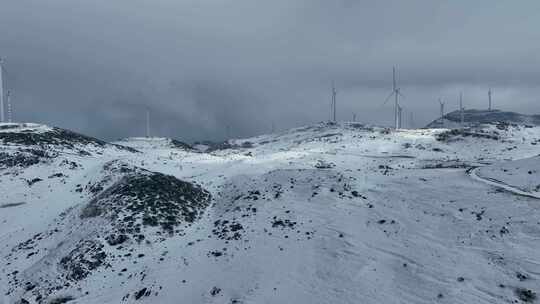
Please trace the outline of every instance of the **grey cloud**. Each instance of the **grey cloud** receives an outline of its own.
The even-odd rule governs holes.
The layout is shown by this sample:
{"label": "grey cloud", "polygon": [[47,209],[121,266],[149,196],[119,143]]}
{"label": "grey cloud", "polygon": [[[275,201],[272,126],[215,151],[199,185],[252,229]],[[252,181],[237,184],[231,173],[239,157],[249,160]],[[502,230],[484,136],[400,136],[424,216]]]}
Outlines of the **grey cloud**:
{"label": "grey cloud", "polygon": [[189,140],[220,139],[228,136],[247,136],[269,131],[273,122],[281,129],[328,119],[330,83],[335,80],[338,90],[338,118],[350,120],[355,112],[359,120],[379,124],[391,124],[391,106],[382,104],[391,86],[391,68],[395,63],[399,68],[400,85],[407,98],[403,102],[406,111],[414,111],[417,127],[437,116],[435,101],[439,96],[454,102],[459,91],[464,91],[468,107],[484,107],[487,88],[494,87],[497,108],[524,112],[540,112],[540,104],[536,97],[540,91],[540,38],[538,33],[540,6],[534,1],[507,2],[479,1],[402,1],[244,0],[131,0],[67,1],[3,0],[0,11],[0,56],[7,58],[8,82],[14,93],[15,116],[18,120],[43,122],[69,128],[107,139],[144,134],[144,113],[147,107],[151,109],[153,134]]}

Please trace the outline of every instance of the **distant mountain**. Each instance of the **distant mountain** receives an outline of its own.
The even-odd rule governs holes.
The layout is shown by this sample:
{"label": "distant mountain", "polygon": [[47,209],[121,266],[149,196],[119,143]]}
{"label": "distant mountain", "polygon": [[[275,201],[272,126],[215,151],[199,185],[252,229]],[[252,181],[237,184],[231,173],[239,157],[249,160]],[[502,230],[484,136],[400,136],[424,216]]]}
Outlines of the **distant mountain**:
{"label": "distant mountain", "polygon": [[[464,120],[465,126],[472,126],[489,123],[505,123],[525,125],[534,125],[536,126],[540,125],[540,115],[528,115],[512,112],[496,110],[481,110],[471,109],[464,111]],[[460,111],[456,110],[445,115],[443,121],[438,118],[427,125],[426,128],[452,128],[459,127],[461,119]]]}

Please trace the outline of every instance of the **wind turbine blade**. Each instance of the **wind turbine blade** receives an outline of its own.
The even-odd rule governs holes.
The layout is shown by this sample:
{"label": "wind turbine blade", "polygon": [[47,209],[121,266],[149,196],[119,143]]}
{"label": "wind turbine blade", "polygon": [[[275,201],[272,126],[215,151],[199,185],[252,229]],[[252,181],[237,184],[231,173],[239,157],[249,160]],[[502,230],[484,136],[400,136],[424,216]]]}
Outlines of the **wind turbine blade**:
{"label": "wind turbine blade", "polygon": [[394,96],[394,92],[392,92],[385,100],[383,104],[384,105],[389,101],[392,96]]}

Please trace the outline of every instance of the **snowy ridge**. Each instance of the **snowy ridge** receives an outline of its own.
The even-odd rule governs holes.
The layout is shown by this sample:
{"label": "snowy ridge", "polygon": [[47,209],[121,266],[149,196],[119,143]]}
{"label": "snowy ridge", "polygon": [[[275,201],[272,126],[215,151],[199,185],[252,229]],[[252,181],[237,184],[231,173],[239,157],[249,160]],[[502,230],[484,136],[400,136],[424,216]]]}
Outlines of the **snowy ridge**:
{"label": "snowy ridge", "polygon": [[174,139],[157,137],[131,137],[115,142],[115,143],[123,146],[130,147],[137,149],[145,150],[166,149],[173,149],[194,150],[191,146],[183,142]]}
{"label": "snowy ridge", "polygon": [[539,200],[505,191],[470,178],[466,170],[479,165],[478,173],[532,192],[540,150],[540,127],[489,125],[461,130],[433,129],[399,131],[350,123],[322,123],[284,132],[228,141],[228,145],[207,153],[171,147],[166,139],[129,139],[118,143],[138,149],[140,153],[113,145],[91,141],[83,143],[78,136],[60,137],[53,145],[90,153],[63,153],[43,161],[18,164],[11,144],[0,143],[0,150],[9,158],[0,169],[0,271],[1,303],[177,303],[179,299],[194,303],[535,303],[540,291],[540,217]]}
{"label": "snowy ridge", "polygon": [[47,132],[52,130],[52,128],[45,125],[38,124],[32,123],[0,123],[0,132],[31,132],[35,133],[42,132]]}
{"label": "snowy ridge", "polygon": [[[470,110],[463,110],[464,126],[477,126],[483,124],[506,124],[529,125],[537,126],[540,125],[540,115],[528,115],[512,112],[496,110],[484,110],[468,109]],[[428,128],[457,128],[461,127],[461,111],[456,110],[444,115],[442,120],[439,118],[435,120],[426,126]]]}

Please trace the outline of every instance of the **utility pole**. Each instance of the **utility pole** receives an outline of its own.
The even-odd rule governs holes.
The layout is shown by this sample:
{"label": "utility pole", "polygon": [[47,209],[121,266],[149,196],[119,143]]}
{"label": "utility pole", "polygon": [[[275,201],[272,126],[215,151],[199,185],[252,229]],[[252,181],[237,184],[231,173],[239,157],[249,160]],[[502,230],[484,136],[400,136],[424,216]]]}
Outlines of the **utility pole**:
{"label": "utility pole", "polygon": [[351,114],[353,115],[353,122],[356,122],[356,113]]}
{"label": "utility pole", "polygon": [[146,137],[149,138],[150,136],[150,111],[147,107],[146,114]]}
{"label": "utility pole", "polygon": [[337,90],[336,90],[334,82],[332,82],[332,102],[333,122],[336,122],[336,100]]}
{"label": "utility pole", "polygon": [[489,102],[488,111],[491,111],[492,109],[492,92],[491,87],[488,91],[488,98]]}
{"label": "utility pole", "polygon": [[4,85],[3,76],[3,60],[4,59],[0,58],[0,123],[5,122],[4,105],[4,88],[3,83]]}
{"label": "utility pole", "polygon": [[11,92],[12,91],[8,90],[6,95],[7,103],[7,110],[8,122],[11,123],[13,122],[12,115],[12,111],[11,96]]}
{"label": "utility pole", "polygon": [[440,97],[438,100],[438,101],[440,105],[440,118],[441,126],[444,127],[444,108],[445,102],[442,101]]}
{"label": "utility pole", "polygon": [[463,95],[461,91],[459,97],[460,116],[460,121],[461,127],[464,127],[464,112],[463,101],[462,99]]}
{"label": "utility pole", "polygon": [[414,122],[413,115],[413,111],[410,112],[409,123],[409,127],[412,129],[414,129]]}

